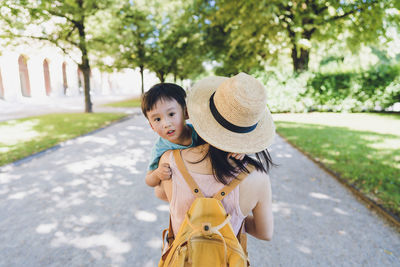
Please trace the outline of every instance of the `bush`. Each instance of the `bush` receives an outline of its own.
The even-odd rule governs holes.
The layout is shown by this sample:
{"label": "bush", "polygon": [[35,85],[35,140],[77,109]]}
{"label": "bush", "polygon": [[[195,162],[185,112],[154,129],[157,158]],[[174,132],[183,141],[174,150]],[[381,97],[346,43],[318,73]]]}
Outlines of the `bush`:
{"label": "bush", "polygon": [[284,74],[278,71],[273,70],[266,72],[258,72],[254,74],[257,78],[261,80],[266,87],[268,100],[267,101],[269,109],[273,112],[307,112],[314,101],[309,97],[300,97],[301,94],[305,92],[307,81],[310,77],[311,73],[304,73],[298,76],[294,76],[289,74]]}
{"label": "bush", "polygon": [[286,74],[275,70],[270,70],[266,72],[257,72],[253,75],[262,80],[267,88],[268,96],[268,106],[272,112],[302,112],[317,111],[352,112],[382,110],[389,108],[394,104],[400,101],[400,64],[396,65],[390,65],[383,64],[372,67],[365,71],[341,72],[325,73],[319,72],[313,73],[309,72],[305,72],[299,75]]}
{"label": "bush", "polygon": [[379,107],[383,109],[387,108],[397,102],[400,102],[400,92],[396,88],[396,83],[399,88],[400,69],[400,65],[386,65],[382,64],[368,70],[368,71],[361,73],[360,83],[361,87],[357,95],[358,99],[362,102],[372,101],[375,106],[371,108]]}
{"label": "bush", "polygon": [[400,101],[399,82],[400,65],[388,65],[382,64],[373,67],[366,71],[361,72],[329,73],[315,73],[307,83],[307,87],[305,91],[301,96],[310,98],[314,101],[313,109],[324,111],[364,111],[383,110],[391,106],[395,103]]}

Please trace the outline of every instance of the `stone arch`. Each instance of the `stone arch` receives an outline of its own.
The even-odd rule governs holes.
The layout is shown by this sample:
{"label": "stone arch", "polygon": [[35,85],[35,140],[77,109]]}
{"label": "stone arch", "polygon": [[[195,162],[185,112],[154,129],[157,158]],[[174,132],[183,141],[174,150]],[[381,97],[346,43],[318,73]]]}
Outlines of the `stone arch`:
{"label": "stone arch", "polygon": [[31,92],[29,76],[27,65],[28,57],[24,55],[20,55],[18,59],[19,69],[20,82],[21,90],[22,95],[26,97],[30,97],[31,96]]}
{"label": "stone arch", "polygon": [[63,82],[64,95],[65,93],[66,95],[66,91],[68,87],[67,73],[66,71],[67,63],[64,61],[62,65]]}
{"label": "stone arch", "polygon": [[1,69],[0,67],[0,98],[4,99],[4,88],[2,80]]}
{"label": "stone arch", "polygon": [[52,90],[51,85],[50,73],[49,68],[49,60],[44,58],[43,63],[44,78],[46,94],[48,96],[50,95]]}

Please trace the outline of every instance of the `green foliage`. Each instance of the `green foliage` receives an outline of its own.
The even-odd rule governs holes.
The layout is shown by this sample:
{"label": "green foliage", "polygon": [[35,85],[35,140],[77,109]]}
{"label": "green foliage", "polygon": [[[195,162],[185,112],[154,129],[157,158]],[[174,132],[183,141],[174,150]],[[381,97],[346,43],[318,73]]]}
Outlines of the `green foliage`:
{"label": "green foliage", "polygon": [[[399,132],[394,125],[399,125],[400,115],[393,116],[369,114],[335,114],[325,113],[323,114],[296,114],[297,116],[290,118],[291,114],[279,116],[275,121],[277,125],[277,131],[312,157],[317,159],[330,169],[337,173],[364,194],[396,215],[400,216],[400,181],[399,176],[400,166],[399,162],[400,154],[400,137]],[[344,121],[357,122],[357,126],[363,130],[350,127],[338,126]],[[308,121],[306,123],[300,121]]]}
{"label": "green foliage", "polygon": [[[361,79],[360,83],[361,87],[361,91],[357,92],[358,99],[363,102],[367,101],[369,99],[377,99],[374,101],[379,101],[379,98],[387,98],[387,93],[389,93],[384,91],[396,78],[396,77],[400,78],[400,65],[393,65],[381,64],[377,66],[372,68],[365,72],[361,73]],[[392,104],[400,101],[400,93],[396,96],[394,95]]]}
{"label": "green foliage", "polygon": [[[97,12],[108,8],[112,5],[114,0],[44,0],[38,1],[16,0],[5,0],[0,3],[0,19],[6,26],[1,28],[5,34],[0,37],[6,38],[10,40],[18,39],[21,40],[37,40],[51,43],[59,48],[73,59],[82,71],[84,76],[85,104],[85,108],[86,112],[92,112],[92,104],[90,98],[90,81],[89,42],[92,37],[88,28],[95,27],[88,22]],[[80,58],[76,58],[76,54],[80,54]]]}
{"label": "green foliage", "polygon": [[119,1],[118,3],[102,12],[100,12],[93,18],[92,25],[97,25],[95,35],[97,37],[91,40],[90,45],[94,50],[96,66],[103,70],[111,72],[115,70],[120,70],[126,68],[134,69],[139,68],[141,75],[141,86],[142,94],[144,91],[144,69],[149,67],[149,63],[151,55],[149,43],[153,37],[154,25],[150,12],[145,5],[141,5],[128,0],[124,1]]}
{"label": "green foliage", "polygon": [[377,109],[384,109],[389,107],[395,103],[400,101],[400,65],[392,65],[380,64],[365,71],[357,72],[315,73],[313,77],[307,82],[307,90],[301,95],[310,97],[314,100],[313,109],[331,111],[371,111]]}
{"label": "green foliage", "polygon": [[205,55],[202,37],[199,33],[199,27],[195,19],[192,15],[192,10],[189,2],[176,0],[170,1],[168,5],[163,2],[157,3],[162,7],[164,12],[157,10],[157,14],[153,14],[156,26],[154,32],[155,34],[153,42],[150,44],[152,57],[149,62],[149,69],[155,72],[162,82],[168,74],[172,74],[174,78],[174,82],[178,78],[182,80],[195,77],[204,71],[202,63]]}
{"label": "green foliage", "polygon": [[312,104],[312,99],[306,96],[300,97],[306,90],[307,82],[311,74],[307,72],[305,72],[297,76],[289,73],[284,73],[276,69],[272,69],[266,72],[260,71],[254,73],[255,77],[261,80],[266,87],[268,100],[267,101],[269,109],[273,112],[306,112]]}
{"label": "green foliage", "polygon": [[328,73],[324,72],[304,72],[298,75],[294,75],[290,73],[285,73],[276,69],[271,69],[267,71],[257,71],[253,74],[264,83],[267,89],[268,95],[268,106],[272,112],[298,112],[321,111],[348,112],[385,110],[400,101],[400,65],[397,64],[393,65],[380,64],[372,67],[364,71],[332,72]]}
{"label": "green foliage", "polygon": [[344,61],[344,57],[342,56],[338,57],[338,56],[329,55],[331,56],[326,57],[322,60],[320,62],[320,66],[324,66],[327,65],[332,62],[336,62],[337,63],[342,62]]}
{"label": "green foliage", "polygon": [[[298,73],[308,68],[308,62],[324,49],[335,46],[339,52],[335,51],[326,55],[321,61],[317,59],[323,68],[330,69],[332,64],[343,65],[344,55],[341,50],[356,52],[365,43],[376,45],[371,49],[375,56],[388,65],[395,56],[379,48],[391,40],[387,30],[396,28],[400,25],[398,1],[386,0],[327,1],[287,0],[236,1],[230,0],[173,0],[169,1],[153,0],[45,0],[39,1],[15,0],[5,0],[0,2],[0,26],[10,42],[14,37],[22,36],[23,30],[35,24],[38,30],[34,35],[28,37],[51,42],[59,47],[73,58],[81,67],[90,68],[89,61],[84,63],[86,57],[102,70],[111,71],[127,68],[139,68],[143,74],[144,67],[156,73],[162,82],[171,75],[175,79],[195,79],[204,73],[203,61],[212,62],[216,75],[231,76],[241,71],[249,73],[261,73],[266,67],[278,64],[288,66],[286,62],[292,60],[293,70]],[[296,76],[286,75],[288,81],[276,80],[281,85],[285,95],[298,95],[305,90],[303,83],[296,85]],[[290,86],[296,87],[295,92],[288,92]],[[346,85],[340,85],[341,90],[345,90]],[[391,90],[395,92],[397,87],[393,85]],[[83,73],[88,77],[90,71]],[[82,58],[76,58],[81,52]]]}
{"label": "green foliage", "polygon": [[115,69],[132,68],[140,68],[142,73],[145,67],[156,74],[163,83],[168,75],[173,75],[174,80],[193,78],[203,71],[202,63],[204,58],[202,42],[198,33],[198,26],[191,16],[190,7],[185,1],[175,0],[168,3],[156,0],[150,1],[134,0],[125,0],[106,12],[99,14],[94,20],[94,24],[99,25],[99,31],[92,43],[97,49],[96,55],[98,59],[96,63],[100,68],[110,71]]}
{"label": "green foliage", "polygon": [[303,96],[307,95],[311,96],[314,101],[314,105],[321,106],[327,105],[332,106],[336,106],[341,103],[348,97],[353,99],[354,97],[351,91],[352,86],[353,82],[354,73],[331,73],[327,74],[321,73],[317,73],[307,82],[307,89]]}
{"label": "green foliage", "polygon": [[[311,49],[314,44],[331,40],[343,40],[352,51],[356,51],[364,43],[379,43],[377,36],[385,36],[388,24],[384,24],[389,17],[387,10],[393,8],[398,11],[398,7],[390,0],[376,1],[378,0],[334,1],[312,1],[302,0],[298,1],[284,0],[239,1],[229,0],[213,0],[206,1],[194,0],[194,5],[197,11],[198,19],[207,38],[206,43],[209,48],[214,60],[222,63],[223,72],[228,73],[244,71],[275,62],[282,53],[293,60],[293,68],[296,72],[307,70]],[[394,15],[392,25],[399,25],[394,22]]]}
{"label": "green foliage", "polygon": [[86,20],[92,16],[98,11],[106,8],[110,5],[112,0],[103,0],[99,1],[93,0],[80,1],[72,0],[68,1],[64,0],[43,0],[39,1],[13,0],[4,0],[1,4],[2,10],[0,18],[6,25],[2,30],[6,34],[1,37],[18,38],[22,38],[26,36],[27,40],[34,39],[49,42],[57,46],[74,59],[73,53],[82,49],[83,42],[87,42],[87,39],[81,39],[82,34],[87,34],[87,29],[84,28],[87,26]]}

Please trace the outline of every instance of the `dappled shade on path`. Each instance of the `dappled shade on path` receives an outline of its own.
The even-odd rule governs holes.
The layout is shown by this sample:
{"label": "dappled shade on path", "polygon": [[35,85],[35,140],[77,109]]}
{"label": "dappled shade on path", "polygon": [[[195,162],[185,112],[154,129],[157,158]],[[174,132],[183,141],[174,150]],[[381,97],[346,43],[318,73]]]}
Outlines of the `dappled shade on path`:
{"label": "dappled shade on path", "polygon": [[[153,190],[145,185],[144,178],[152,144],[156,137],[142,115],[131,118],[95,133],[66,142],[59,147],[16,165],[10,165],[0,168],[0,266],[20,266],[26,264],[31,266],[156,266],[160,255],[162,229],[168,225],[168,205],[154,197]],[[284,266],[383,265],[388,266],[399,265],[400,235],[391,228],[386,226],[381,218],[377,217],[325,172],[278,137],[271,150],[272,158],[280,165],[271,172],[273,196],[273,210],[275,218],[275,233],[271,243],[250,238],[249,243],[250,260],[253,266]]]}

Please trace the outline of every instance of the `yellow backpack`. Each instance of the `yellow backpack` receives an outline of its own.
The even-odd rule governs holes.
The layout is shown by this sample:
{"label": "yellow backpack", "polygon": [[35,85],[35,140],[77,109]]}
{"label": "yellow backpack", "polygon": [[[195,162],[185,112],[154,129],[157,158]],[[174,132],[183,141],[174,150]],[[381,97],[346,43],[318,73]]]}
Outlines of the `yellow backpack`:
{"label": "yellow backpack", "polygon": [[[174,157],[179,169],[196,198],[187,213],[178,233],[174,236],[172,232],[171,221],[170,222],[169,230],[165,229],[163,233],[163,242],[165,239],[165,233],[168,231],[168,240],[169,246],[163,254],[158,266],[163,267],[169,266],[178,267],[190,266],[193,267],[208,267],[219,266],[240,267],[249,266],[246,248],[246,234],[239,231],[238,238],[234,233],[230,221],[230,216],[225,210],[221,202],[221,200],[233,190],[247,175],[247,173],[242,173],[238,175],[237,179],[233,179],[230,184],[224,187],[211,198],[204,197],[196,183],[188,172],[184,164],[179,150],[174,150]],[[255,169],[251,168],[250,172]]]}

